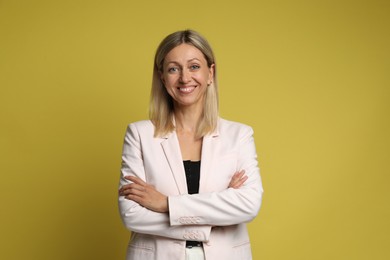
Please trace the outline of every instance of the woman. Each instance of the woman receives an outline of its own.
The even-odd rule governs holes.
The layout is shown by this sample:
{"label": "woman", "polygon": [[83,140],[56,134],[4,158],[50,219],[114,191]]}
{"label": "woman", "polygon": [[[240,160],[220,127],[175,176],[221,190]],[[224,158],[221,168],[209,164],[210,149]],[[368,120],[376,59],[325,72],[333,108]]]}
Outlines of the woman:
{"label": "woman", "polygon": [[208,259],[241,260],[252,259],[249,239],[245,223],[255,218],[261,205],[262,189],[252,129],[248,126],[219,118],[215,59],[211,48],[206,40],[195,31],[187,30],[176,32],[167,36],[158,47],[155,58],[150,108],[150,120],[133,123],[128,126],[124,142],[119,195],[119,206],[122,219],[127,228],[132,231],[126,259],[139,260],[160,259],[158,260]]}

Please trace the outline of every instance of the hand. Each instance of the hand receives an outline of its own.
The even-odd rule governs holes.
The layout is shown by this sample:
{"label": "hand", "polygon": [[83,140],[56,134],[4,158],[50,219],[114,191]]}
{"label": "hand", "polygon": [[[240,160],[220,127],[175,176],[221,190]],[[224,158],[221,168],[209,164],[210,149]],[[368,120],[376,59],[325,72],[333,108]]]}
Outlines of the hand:
{"label": "hand", "polygon": [[124,197],[129,200],[136,202],[142,206],[156,212],[164,213],[169,211],[168,204],[168,197],[161,193],[156,190],[153,186],[148,184],[139,178],[134,176],[126,176],[125,178],[133,183],[122,186],[119,190],[119,195]]}
{"label": "hand", "polygon": [[243,170],[239,171],[237,171],[233,176],[229,184],[228,188],[230,188],[239,189],[245,182],[248,178],[249,177],[245,175],[245,171]]}

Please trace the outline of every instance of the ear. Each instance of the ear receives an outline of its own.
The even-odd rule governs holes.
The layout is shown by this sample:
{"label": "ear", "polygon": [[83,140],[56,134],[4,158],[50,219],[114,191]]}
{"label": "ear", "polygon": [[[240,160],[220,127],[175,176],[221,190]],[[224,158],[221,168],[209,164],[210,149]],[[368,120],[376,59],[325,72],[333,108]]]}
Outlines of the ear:
{"label": "ear", "polygon": [[209,78],[207,83],[208,85],[212,84],[213,80],[214,80],[215,64],[212,64],[209,69]]}

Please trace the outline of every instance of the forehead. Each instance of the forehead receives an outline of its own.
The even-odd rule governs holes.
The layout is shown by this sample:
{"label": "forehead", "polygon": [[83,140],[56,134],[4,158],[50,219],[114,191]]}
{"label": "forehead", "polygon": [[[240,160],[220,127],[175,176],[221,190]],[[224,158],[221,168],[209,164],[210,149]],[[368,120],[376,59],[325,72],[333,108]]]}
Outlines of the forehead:
{"label": "forehead", "polygon": [[197,59],[201,61],[206,61],[206,60],[202,52],[197,48],[192,45],[186,44],[184,43],[177,46],[170,51],[169,51],[167,55],[165,56],[164,63],[175,62],[182,63],[187,62],[194,59]]}

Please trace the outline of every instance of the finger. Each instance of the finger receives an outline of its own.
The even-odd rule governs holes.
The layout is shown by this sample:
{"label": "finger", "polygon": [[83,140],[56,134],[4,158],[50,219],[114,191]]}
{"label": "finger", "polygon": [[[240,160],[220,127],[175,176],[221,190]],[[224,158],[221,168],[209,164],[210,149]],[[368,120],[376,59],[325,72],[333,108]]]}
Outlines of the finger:
{"label": "finger", "polygon": [[130,187],[127,186],[129,185],[123,185],[125,186],[121,186],[118,191],[119,195],[123,196],[123,192]]}
{"label": "finger", "polygon": [[146,197],[148,194],[147,190],[144,188],[136,187],[138,188],[132,188],[126,189],[121,192],[121,196],[125,196],[126,197],[130,195],[135,196],[142,198]]}
{"label": "finger", "polygon": [[136,195],[131,194],[126,196],[125,195],[125,199],[131,200],[140,204],[141,204],[142,198]]}
{"label": "finger", "polygon": [[130,185],[132,184],[128,184],[121,186],[119,190],[122,191],[122,190],[130,188]]}
{"label": "finger", "polygon": [[245,172],[242,170],[235,172],[235,174],[233,175],[237,176],[241,175]]}
{"label": "finger", "polygon": [[242,186],[248,178],[248,176],[244,176],[236,183],[236,187],[238,187],[238,188]]}
{"label": "finger", "polygon": [[237,171],[234,175],[234,177],[238,179],[242,178],[242,177],[245,173],[245,171],[243,170],[239,171]]}
{"label": "finger", "polygon": [[131,183],[132,184],[127,184],[120,187],[119,192],[123,192],[125,190],[132,188],[136,188],[137,185],[140,186],[139,184]]}
{"label": "finger", "polygon": [[236,183],[238,181],[244,176],[245,172],[246,171],[238,171],[240,172],[236,172],[233,176],[231,181],[232,183]]}
{"label": "finger", "polygon": [[239,172],[236,177],[235,180],[235,181],[239,181],[244,175],[244,172]]}
{"label": "finger", "polygon": [[240,188],[245,182],[248,178],[245,174],[245,172],[243,169],[242,171],[236,172],[232,178],[232,179],[230,183],[229,187],[236,189]]}
{"label": "finger", "polygon": [[136,183],[140,185],[144,185],[148,184],[141,179],[135,176],[132,176],[128,175],[130,176],[125,176],[125,179],[132,181],[134,183]]}
{"label": "finger", "polygon": [[146,186],[140,185],[135,183],[131,183],[133,184],[130,184],[126,190],[136,190],[144,192],[146,191]]}
{"label": "finger", "polygon": [[238,172],[234,173],[234,174],[231,179],[231,182],[234,182],[240,178],[239,174],[240,176],[240,174],[241,173]]}
{"label": "finger", "polygon": [[121,196],[125,196],[129,194],[133,193],[133,191],[137,190],[143,192],[147,191],[146,190],[146,187],[135,183],[131,183],[123,186],[119,189],[119,195]]}

